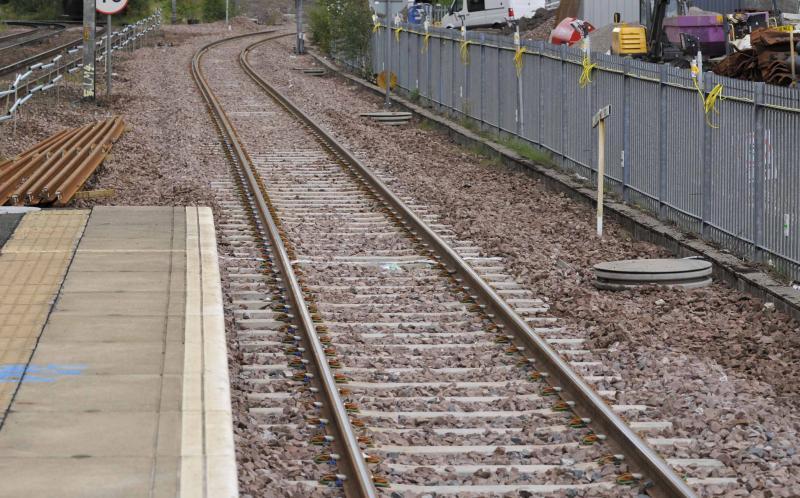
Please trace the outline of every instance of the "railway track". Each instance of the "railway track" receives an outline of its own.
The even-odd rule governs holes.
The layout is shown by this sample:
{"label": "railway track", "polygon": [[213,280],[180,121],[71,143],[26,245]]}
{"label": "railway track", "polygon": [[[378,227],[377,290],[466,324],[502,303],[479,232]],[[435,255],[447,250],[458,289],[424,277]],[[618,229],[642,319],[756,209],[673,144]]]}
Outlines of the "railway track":
{"label": "railway track", "polygon": [[223,210],[220,227],[234,348],[242,364],[240,374],[246,386],[249,417],[272,443],[267,472],[285,490],[299,488],[316,495],[359,496],[400,495],[481,496],[514,493],[596,496],[695,496],[692,490],[618,415],[639,407],[612,405],[614,380],[575,340],[562,338],[545,302],[515,284],[498,259],[484,256],[470,241],[460,240],[430,215],[418,215],[339,144],[257,74],[247,58],[251,50],[280,34],[252,42],[252,33],[212,43],[197,52],[191,68],[232,165],[232,175],[213,181]]}
{"label": "railway track", "polygon": [[[64,52],[75,48],[81,46],[83,41],[82,37],[78,37],[67,42],[12,62],[0,67],[0,78],[17,71],[27,68],[36,63],[60,54]],[[106,28],[98,25],[96,33],[98,39],[104,35]],[[47,34],[48,38],[64,30],[58,30],[60,31]],[[5,56],[4,50],[0,47],[0,55]]]}
{"label": "railway track", "polygon": [[44,40],[53,36],[65,30],[67,26],[61,23],[51,22],[17,21],[7,21],[6,24],[14,26],[31,26],[33,29],[19,33],[14,33],[3,36],[0,36],[0,54],[6,51],[17,47]]}

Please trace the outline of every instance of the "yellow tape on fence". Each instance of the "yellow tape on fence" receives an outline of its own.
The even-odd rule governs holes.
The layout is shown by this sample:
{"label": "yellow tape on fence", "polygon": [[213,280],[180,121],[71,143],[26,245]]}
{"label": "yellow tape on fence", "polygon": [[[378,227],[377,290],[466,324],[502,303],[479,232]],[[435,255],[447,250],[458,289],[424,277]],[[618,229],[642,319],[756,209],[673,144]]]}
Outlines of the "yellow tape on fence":
{"label": "yellow tape on fence", "polygon": [[705,116],[705,121],[708,126],[715,129],[720,128],[711,121],[711,113],[719,114],[719,111],[716,106],[718,100],[725,100],[724,96],[722,95],[723,85],[718,83],[706,96],[698,84],[697,78],[693,77],[694,85],[698,92],[702,103]]}
{"label": "yellow tape on fence", "polygon": [[432,36],[428,33],[427,32],[424,36],[421,51],[424,54],[428,49],[430,36]]}
{"label": "yellow tape on fence", "polygon": [[467,40],[463,40],[460,44],[460,52],[462,64],[467,65],[469,64],[469,46],[472,42]]}
{"label": "yellow tape on fence", "polygon": [[377,23],[373,25],[372,33],[373,31],[373,33],[377,33],[377,32],[381,26],[381,24],[379,23]]}
{"label": "yellow tape on fence", "polygon": [[399,43],[400,41],[400,34],[403,30],[403,28],[402,27],[398,27],[394,29],[396,41]]}
{"label": "yellow tape on fence", "polygon": [[526,49],[523,47],[518,47],[515,52],[514,58],[514,62],[516,69],[518,79],[521,77],[524,61],[524,54],[526,53]]}
{"label": "yellow tape on fence", "polygon": [[582,65],[583,69],[581,75],[579,79],[579,87],[584,88],[592,82],[591,77],[592,70],[598,66],[591,61],[587,52],[582,59]]}

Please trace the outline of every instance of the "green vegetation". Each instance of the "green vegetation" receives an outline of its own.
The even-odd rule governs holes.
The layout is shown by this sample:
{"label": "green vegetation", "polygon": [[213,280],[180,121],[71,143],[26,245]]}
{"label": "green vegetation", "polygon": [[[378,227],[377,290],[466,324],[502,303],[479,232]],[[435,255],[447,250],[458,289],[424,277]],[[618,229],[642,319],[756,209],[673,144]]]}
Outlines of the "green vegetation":
{"label": "green vegetation", "polygon": [[329,54],[335,52],[337,56],[353,59],[366,57],[369,52],[372,24],[372,14],[369,7],[368,0],[319,0],[308,10],[310,31],[312,40],[320,49]]}
{"label": "green vegetation", "polygon": [[11,0],[4,5],[0,5],[0,18],[5,19],[23,19],[27,20],[34,19],[54,19],[59,17],[62,12],[61,0]]}
{"label": "green vegetation", "polygon": [[498,136],[491,136],[485,137],[509,148],[524,158],[536,163],[547,166],[553,166],[554,163],[550,153],[534,147],[531,144],[516,138],[496,137]]}
{"label": "green vegetation", "polygon": [[[76,0],[10,0],[5,3],[0,0],[0,19],[57,19],[66,14],[76,14],[80,16],[82,12],[82,0]],[[180,22],[185,22],[189,19],[196,19],[208,22],[225,19],[225,0],[177,0],[177,14]],[[164,19],[168,21],[171,16],[171,0],[129,0],[127,9],[124,14],[114,17],[115,24],[133,22],[153,13],[157,7],[161,8]],[[229,4],[231,18],[235,15],[234,8],[235,2],[231,0]],[[0,31],[6,26],[0,22]]]}
{"label": "green vegetation", "polygon": [[[176,0],[176,15],[179,23],[187,22],[189,19],[200,20],[204,22],[212,22],[225,19],[225,0]],[[161,8],[164,21],[169,22],[171,18],[172,7],[171,6],[171,0],[159,0],[152,2]],[[229,0],[229,17],[233,18],[237,13],[235,8],[237,3],[233,0]],[[138,0],[141,1],[149,1],[147,0]]]}
{"label": "green vegetation", "polygon": [[[226,9],[225,0],[203,0],[202,6],[203,14],[203,21],[210,22],[218,20],[224,20],[226,15]],[[229,2],[228,8],[232,10],[233,2]],[[233,17],[231,12],[229,12],[230,17]]]}
{"label": "green vegetation", "polygon": [[509,137],[499,136],[496,134],[480,130],[478,125],[473,119],[461,119],[457,122],[462,126],[485,139],[502,145],[512,150],[522,157],[538,164],[549,167],[555,166],[555,164],[550,153],[537,148],[530,143],[514,137]]}
{"label": "green vegetation", "polygon": [[417,126],[421,129],[425,131],[439,131],[440,127],[434,122],[426,119],[422,119]]}

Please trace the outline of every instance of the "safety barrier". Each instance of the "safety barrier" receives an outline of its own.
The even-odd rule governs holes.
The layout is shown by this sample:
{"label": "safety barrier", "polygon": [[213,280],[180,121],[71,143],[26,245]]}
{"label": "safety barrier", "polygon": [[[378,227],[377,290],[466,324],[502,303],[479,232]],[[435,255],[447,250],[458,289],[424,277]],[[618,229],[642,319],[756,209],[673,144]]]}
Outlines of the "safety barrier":
{"label": "safety barrier", "polygon": [[[800,94],[798,90],[733,79],[609,55],[593,54],[589,60],[581,49],[525,40],[515,45],[513,37],[431,28],[426,33],[420,26],[402,25],[389,27],[390,67],[397,76],[399,91],[483,131],[503,135],[551,152],[555,166],[596,183],[597,138],[591,127],[592,115],[603,106],[612,105],[612,115],[607,122],[605,187],[629,203],[637,205],[744,258],[769,265],[792,278],[800,279],[800,122]],[[372,74],[385,70],[386,27],[380,26],[373,35]]]}
{"label": "safety barrier", "polygon": [[[58,91],[67,76],[79,71],[83,67],[82,58],[82,46],[77,46],[55,56],[50,60],[33,64],[18,74],[7,90],[0,90],[0,100],[4,99],[5,113],[0,116],[0,123],[14,119],[20,110],[27,102],[38,94],[42,94],[54,89]],[[161,12],[157,10],[154,14],[135,23],[125,26],[122,30],[113,32],[111,38],[111,54],[124,50],[131,51],[145,44],[148,35],[159,28],[161,21]],[[96,67],[103,65],[106,55],[106,36],[97,39],[96,46]]]}

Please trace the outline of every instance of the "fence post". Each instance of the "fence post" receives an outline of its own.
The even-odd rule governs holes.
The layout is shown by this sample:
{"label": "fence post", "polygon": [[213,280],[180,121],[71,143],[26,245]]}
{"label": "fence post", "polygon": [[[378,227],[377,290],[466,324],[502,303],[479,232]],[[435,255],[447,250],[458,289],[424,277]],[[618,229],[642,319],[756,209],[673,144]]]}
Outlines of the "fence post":
{"label": "fence post", "polygon": [[[599,135],[592,132],[591,122],[579,123],[581,127],[586,126],[590,131],[590,137],[592,137],[589,141],[590,156],[588,167],[590,171],[590,177],[593,172],[599,179],[598,150],[600,146]],[[596,98],[598,84],[590,84],[582,90],[588,92],[588,107],[592,116],[597,112],[597,107],[599,98]],[[588,50],[591,57],[590,46],[586,45],[583,50]],[[604,178],[608,169],[604,168]],[[608,157],[603,150],[604,156]],[[603,142],[608,144],[608,141]]]}
{"label": "fence post", "polygon": [[[411,87],[412,82],[410,81],[410,77],[411,73],[410,68],[412,62],[411,51],[412,39],[410,30],[406,29],[405,34],[407,50],[407,72],[409,76],[409,87]],[[414,88],[418,93],[419,87],[419,58],[415,56],[416,68],[415,75]],[[408,23],[406,26],[409,27]]]}
{"label": "fence post", "polygon": [[544,124],[545,120],[544,109],[544,91],[543,87],[544,59],[543,55],[544,47],[544,42],[542,41],[537,42],[538,70],[537,72],[538,80],[538,144],[543,145],[544,141]]}
{"label": "fence post", "polygon": [[[422,57],[417,55],[413,58],[417,59],[417,93],[422,93],[422,85],[420,85],[420,81],[422,72]],[[416,53],[419,54],[420,49],[422,46],[422,40],[419,33],[414,33],[414,41]],[[411,37],[411,34],[408,35]],[[422,101],[420,98],[420,102]]]}
{"label": "fence post", "polygon": [[497,59],[497,78],[496,82],[497,100],[497,120],[498,136],[500,136],[502,132],[502,104],[501,106],[502,96],[502,49],[500,48],[499,41],[496,49]]}
{"label": "fence post", "polygon": [[[703,130],[703,142],[701,166],[702,189],[701,198],[701,225],[700,230],[701,236],[706,236],[706,225],[709,220],[711,209],[711,173],[709,164],[712,156],[712,128],[705,123],[705,111],[701,109],[700,120]],[[704,75],[702,83],[703,95],[703,99],[708,93],[712,83],[712,72]]]}
{"label": "fence post", "polygon": [[485,59],[486,61],[485,52],[485,35],[482,31],[480,34],[480,66],[481,64],[480,73],[480,97],[479,95],[480,103],[480,130],[484,131],[485,115],[484,109],[485,101],[484,97],[485,79]]}
{"label": "fence post", "polygon": [[631,68],[631,62],[629,58],[624,58],[623,76],[624,80],[623,103],[623,147],[621,160],[622,162],[623,184],[622,188],[623,192],[623,202],[630,203],[630,194],[629,187],[631,180],[631,167],[630,158],[631,136],[631,106],[629,102],[632,98],[631,91],[631,81],[629,75]]}
{"label": "fence post", "polygon": [[444,38],[439,38],[439,51],[440,55],[439,60],[439,64],[438,95],[438,102],[439,106],[438,110],[441,111],[444,104],[442,95],[443,91],[443,54]]}
{"label": "fence post", "polygon": [[467,54],[467,58],[464,65],[462,87],[463,96],[462,97],[462,111],[465,119],[469,117],[470,106],[469,105],[469,75],[470,49],[468,44],[466,47]]}
{"label": "fence post", "polygon": [[[433,98],[432,87],[433,87],[432,83],[433,79],[431,74],[432,58],[431,50],[429,44],[427,45],[426,51],[427,69],[426,73],[427,83],[427,91],[428,102],[432,105]],[[430,44],[430,39],[428,41]]]}
{"label": "fence post", "polygon": [[762,249],[764,244],[764,211],[766,154],[765,117],[765,83],[759,82],[754,85],[754,133],[753,178],[753,259],[757,262],[763,262],[764,253]]}
{"label": "fence post", "polygon": [[667,90],[666,82],[667,70],[667,65],[659,65],[659,109],[658,132],[658,176],[659,180],[658,189],[658,200],[659,204],[658,215],[663,220],[666,216],[666,205],[665,200],[667,185],[667,149],[666,145],[667,129],[666,121],[668,113]]}
{"label": "fence post", "polygon": [[[520,139],[524,139],[524,114],[523,91],[523,80],[524,64],[517,77],[517,134]],[[514,69],[517,74],[516,63]],[[524,54],[520,57],[524,58]]]}
{"label": "fence post", "polygon": [[460,57],[459,43],[457,40],[453,40],[451,54],[452,61],[451,68],[451,89],[449,106],[449,114],[451,117],[456,116],[455,110],[456,112],[457,103],[455,90],[457,66],[459,65]]}
{"label": "fence post", "polygon": [[391,88],[392,60],[392,31],[389,18],[389,5],[387,0],[386,26],[384,36],[386,36],[386,60],[385,81],[386,85],[385,100],[385,107],[389,108],[391,104],[390,98]]}
{"label": "fence post", "polygon": [[560,77],[561,108],[560,117],[560,134],[559,153],[561,156],[561,167],[566,169],[567,161],[565,150],[566,123],[564,118],[566,110],[566,101],[567,97],[566,90],[566,64],[565,60],[566,56],[566,45],[559,45]]}

